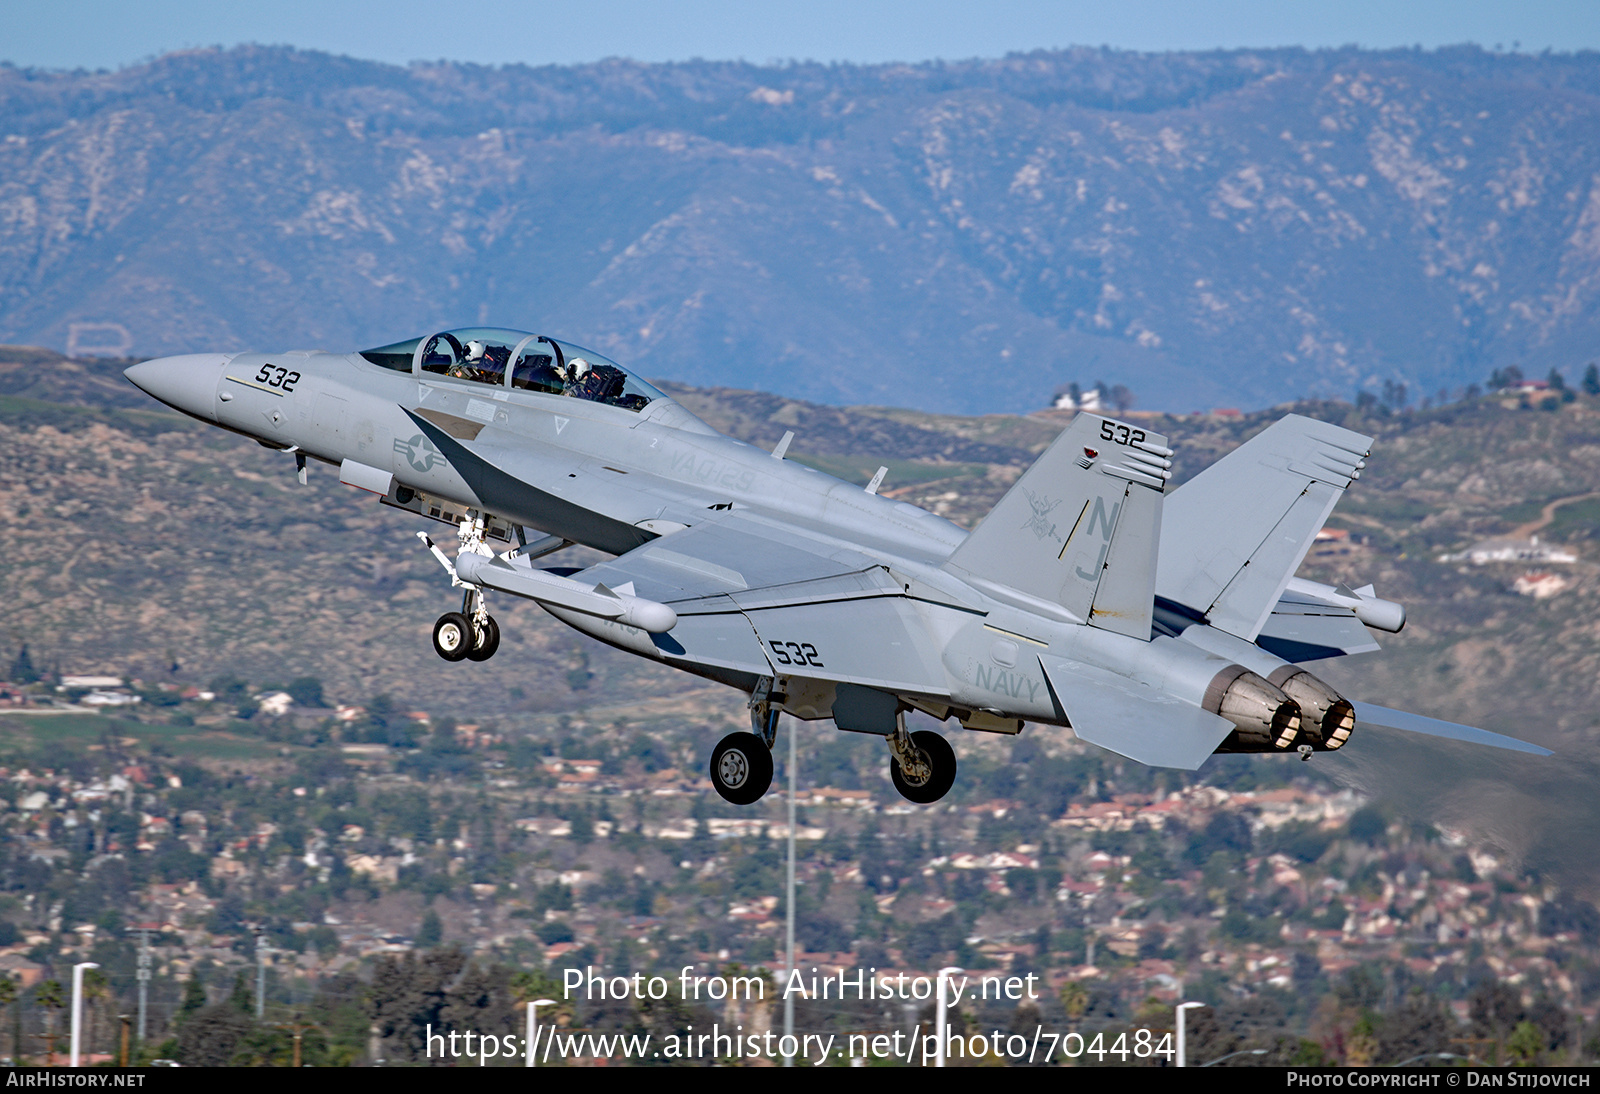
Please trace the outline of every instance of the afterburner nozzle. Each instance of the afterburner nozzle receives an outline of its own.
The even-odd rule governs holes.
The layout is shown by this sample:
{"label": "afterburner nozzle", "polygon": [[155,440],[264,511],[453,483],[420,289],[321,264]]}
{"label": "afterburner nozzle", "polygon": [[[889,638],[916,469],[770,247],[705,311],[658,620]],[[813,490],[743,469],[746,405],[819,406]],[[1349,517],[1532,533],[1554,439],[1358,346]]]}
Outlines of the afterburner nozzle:
{"label": "afterburner nozzle", "polygon": [[1244,752],[1285,750],[1293,746],[1301,731],[1301,707],[1282,690],[1240,665],[1234,664],[1220,671],[1208,686],[1202,706],[1207,710],[1233,722],[1237,729],[1217,750]]}
{"label": "afterburner nozzle", "polygon": [[1355,723],[1354,706],[1325,683],[1297,665],[1287,664],[1274,671],[1268,680],[1300,705],[1302,712],[1302,730],[1309,743],[1318,751],[1339,749],[1349,738]]}

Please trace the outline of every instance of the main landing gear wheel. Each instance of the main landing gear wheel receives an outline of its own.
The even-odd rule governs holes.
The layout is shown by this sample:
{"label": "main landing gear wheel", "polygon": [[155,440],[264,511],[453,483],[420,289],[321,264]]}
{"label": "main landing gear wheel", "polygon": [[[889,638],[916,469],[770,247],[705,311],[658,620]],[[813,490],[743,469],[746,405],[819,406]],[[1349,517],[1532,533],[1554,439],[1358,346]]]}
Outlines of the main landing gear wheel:
{"label": "main landing gear wheel", "polygon": [[769,788],[773,773],[772,756],[766,744],[755,733],[735,732],[723,738],[712,751],[709,768],[711,780],[719,795],[732,804],[747,805],[759,800]]}
{"label": "main landing gear wheel", "polygon": [[473,629],[477,640],[466,655],[467,659],[478,662],[486,661],[494,655],[500,643],[500,631],[497,623],[492,616],[486,616],[484,626]]}
{"label": "main landing gear wheel", "polygon": [[915,783],[903,775],[898,758],[891,757],[891,779],[897,790],[909,801],[919,804],[930,804],[939,800],[952,788],[957,772],[957,761],[951,745],[940,735],[931,731],[919,731],[910,735],[912,745],[927,762],[930,774]]}
{"label": "main landing gear wheel", "polygon": [[441,616],[436,622],[433,631],[433,644],[438,655],[446,661],[455,662],[465,659],[473,650],[477,641],[475,630],[468,618],[461,613],[451,612]]}

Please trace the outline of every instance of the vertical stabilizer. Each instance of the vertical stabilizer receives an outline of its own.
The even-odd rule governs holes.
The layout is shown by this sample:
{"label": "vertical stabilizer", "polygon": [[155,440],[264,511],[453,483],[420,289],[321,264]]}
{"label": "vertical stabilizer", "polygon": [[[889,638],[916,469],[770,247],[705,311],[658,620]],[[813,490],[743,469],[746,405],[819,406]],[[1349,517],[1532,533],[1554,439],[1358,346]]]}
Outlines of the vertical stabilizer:
{"label": "vertical stabilizer", "polygon": [[1081,413],[1020,479],[953,554],[944,567],[976,585],[997,591],[1009,589],[1052,604],[1095,626],[1144,639],[1150,636],[1164,487],[1172,465],[1165,437],[1129,424]]}

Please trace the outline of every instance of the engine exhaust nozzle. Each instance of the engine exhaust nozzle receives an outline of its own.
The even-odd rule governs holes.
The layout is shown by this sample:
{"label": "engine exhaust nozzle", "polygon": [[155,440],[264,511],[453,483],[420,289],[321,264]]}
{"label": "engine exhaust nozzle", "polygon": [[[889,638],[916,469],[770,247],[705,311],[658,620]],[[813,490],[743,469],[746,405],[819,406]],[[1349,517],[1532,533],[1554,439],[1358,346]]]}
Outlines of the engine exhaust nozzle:
{"label": "engine exhaust nozzle", "polygon": [[1208,685],[1202,707],[1234,723],[1237,728],[1217,750],[1230,752],[1266,752],[1286,750],[1294,745],[1301,732],[1301,708],[1293,698],[1264,678],[1235,663],[1220,671]]}
{"label": "engine exhaust nozzle", "polygon": [[1290,664],[1276,669],[1267,679],[1300,705],[1302,712],[1302,729],[1309,743],[1318,751],[1332,751],[1342,747],[1350,737],[1355,721],[1353,705],[1322,681],[1298,666]]}

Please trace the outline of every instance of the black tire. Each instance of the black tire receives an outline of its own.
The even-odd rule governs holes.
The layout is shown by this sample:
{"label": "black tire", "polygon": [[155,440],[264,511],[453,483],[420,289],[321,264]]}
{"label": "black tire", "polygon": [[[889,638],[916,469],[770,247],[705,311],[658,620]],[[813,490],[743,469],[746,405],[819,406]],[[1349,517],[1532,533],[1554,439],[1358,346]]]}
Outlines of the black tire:
{"label": "black tire", "polygon": [[922,785],[913,785],[904,778],[898,761],[891,756],[891,778],[895,787],[904,798],[916,804],[930,804],[939,800],[952,788],[957,772],[957,762],[952,746],[940,735],[931,731],[921,731],[911,734],[913,746],[928,756],[932,769],[930,777]]}
{"label": "black tire", "polygon": [[446,661],[457,662],[466,658],[476,644],[475,630],[467,617],[460,613],[452,612],[439,617],[433,629],[433,644],[438,655]]}
{"label": "black tire", "polygon": [[477,641],[467,654],[467,659],[477,662],[487,661],[495,654],[500,643],[500,631],[497,623],[492,616],[488,616],[484,627],[477,629]]}
{"label": "black tire", "polygon": [[723,738],[713,750],[709,767],[711,780],[719,795],[732,804],[747,805],[758,801],[770,787],[773,771],[771,753],[763,741],[753,733],[735,732]]}

